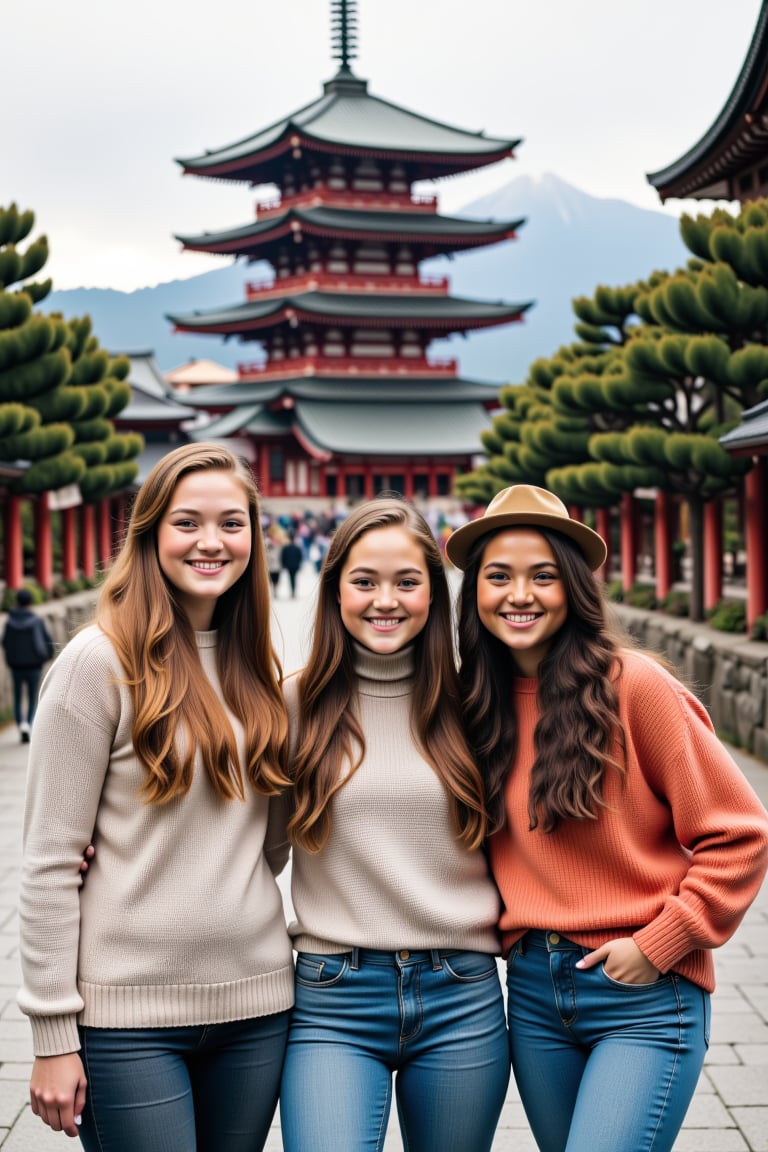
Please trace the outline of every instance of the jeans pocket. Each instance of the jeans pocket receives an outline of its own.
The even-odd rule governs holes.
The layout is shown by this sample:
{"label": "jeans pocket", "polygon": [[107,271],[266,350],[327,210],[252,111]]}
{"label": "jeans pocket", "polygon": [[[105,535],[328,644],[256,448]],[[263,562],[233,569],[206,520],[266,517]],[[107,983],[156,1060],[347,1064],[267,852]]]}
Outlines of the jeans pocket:
{"label": "jeans pocket", "polygon": [[350,957],[349,953],[333,954],[320,954],[298,953],[295,968],[297,983],[307,987],[323,988],[332,986],[338,983],[349,969]]}
{"label": "jeans pocket", "polygon": [[442,958],[442,963],[447,972],[457,981],[463,983],[472,983],[488,979],[496,975],[498,970],[495,956],[480,952],[470,951],[461,951]]}
{"label": "jeans pocket", "polygon": [[641,991],[660,987],[670,982],[671,978],[668,974],[661,974],[654,980],[649,982],[635,983],[630,983],[619,980],[609,975],[606,970],[604,964],[600,964],[599,969],[606,981],[613,986],[619,989],[630,991],[634,990]]}

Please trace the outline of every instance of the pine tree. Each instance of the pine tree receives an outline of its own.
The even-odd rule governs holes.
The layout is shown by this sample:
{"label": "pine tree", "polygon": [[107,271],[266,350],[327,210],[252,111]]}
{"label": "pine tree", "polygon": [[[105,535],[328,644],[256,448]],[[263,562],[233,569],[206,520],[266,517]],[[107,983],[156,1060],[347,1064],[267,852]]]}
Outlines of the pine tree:
{"label": "pine tree", "polygon": [[143,438],[135,433],[116,433],[110,420],[130,402],[131,393],[127,378],[131,365],[127,357],[111,358],[93,334],[90,318],[86,317],[69,321],[68,347],[72,362],[72,371],[66,386],[62,390],[62,396],[72,400],[72,409],[67,418],[74,430],[76,439],[73,451],[85,464],[86,469],[78,484],[84,500],[90,503],[129,486],[139,473],[135,458],[143,446]]}
{"label": "pine tree", "polygon": [[45,265],[48,254],[47,240],[43,235],[22,250],[18,246],[27,239],[34,225],[34,213],[21,211],[13,204],[0,211],[0,459],[28,461],[30,465],[19,479],[10,483],[18,492],[37,493],[77,482],[85,470],[83,463],[71,450],[75,437],[74,430],[63,420],[46,418],[44,414],[56,392],[68,378],[71,365],[67,346],[67,330],[62,320],[33,314],[33,306],[48,294],[52,282],[31,280]]}

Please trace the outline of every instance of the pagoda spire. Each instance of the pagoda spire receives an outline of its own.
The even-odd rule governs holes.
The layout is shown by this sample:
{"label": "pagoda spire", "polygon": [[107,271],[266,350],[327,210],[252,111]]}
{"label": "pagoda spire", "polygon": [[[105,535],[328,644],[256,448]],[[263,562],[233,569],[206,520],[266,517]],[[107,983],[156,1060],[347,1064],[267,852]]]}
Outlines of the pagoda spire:
{"label": "pagoda spire", "polygon": [[332,0],[332,56],[340,64],[339,73],[352,75],[350,62],[357,57],[357,7],[356,0]]}

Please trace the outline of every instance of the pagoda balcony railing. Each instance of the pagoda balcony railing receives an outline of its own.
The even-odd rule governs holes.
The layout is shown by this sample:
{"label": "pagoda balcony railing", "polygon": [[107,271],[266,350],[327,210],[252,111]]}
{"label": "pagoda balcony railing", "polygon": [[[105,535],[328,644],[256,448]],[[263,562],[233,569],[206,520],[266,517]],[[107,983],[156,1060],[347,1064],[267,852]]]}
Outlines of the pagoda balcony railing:
{"label": "pagoda balcony railing", "polygon": [[365,191],[333,189],[323,185],[297,193],[282,196],[272,200],[256,204],[256,215],[259,220],[267,219],[283,212],[290,207],[337,207],[367,211],[400,211],[434,213],[437,209],[437,197],[413,194],[409,192],[399,193],[384,191]]}
{"label": "pagoda balcony railing", "polygon": [[321,272],[311,272],[284,277],[280,277],[264,282],[246,282],[246,300],[261,299],[279,296],[294,292],[323,291],[330,292],[435,295],[448,294],[449,280],[445,277],[396,276]]}
{"label": "pagoda balcony railing", "polygon": [[261,362],[241,363],[237,368],[240,381],[264,381],[298,376],[405,377],[430,377],[451,378],[456,376],[458,364],[457,359],[429,359],[425,357],[382,357],[344,356],[340,357],[316,355]]}

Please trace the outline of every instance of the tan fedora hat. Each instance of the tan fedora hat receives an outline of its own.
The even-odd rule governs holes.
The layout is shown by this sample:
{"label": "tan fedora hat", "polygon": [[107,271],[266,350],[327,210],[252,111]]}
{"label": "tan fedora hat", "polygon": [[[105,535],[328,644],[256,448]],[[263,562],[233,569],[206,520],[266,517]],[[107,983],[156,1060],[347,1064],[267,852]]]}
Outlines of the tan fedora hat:
{"label": "tan fedora hat", "polygon": [[607,554],[606,545],[602,537],[582,523],[571,518],[565,505],[555,494],[541,488],[525,484],[519,484],[507,488],[497,493],[482,516],[457,529],[448,539],[446,549],[448,557],[457,568],[465,569],[469,549],[482,536],[500,529],[518,526],[542,527],[554,530],[572,539],[580,548],[591,570],[595,571],[604,564]]}

